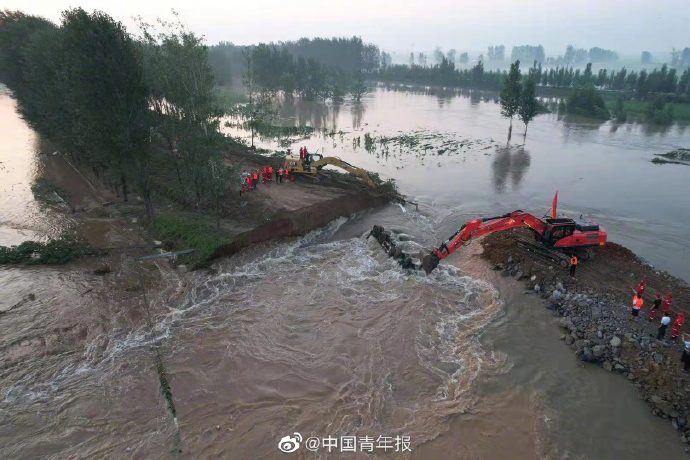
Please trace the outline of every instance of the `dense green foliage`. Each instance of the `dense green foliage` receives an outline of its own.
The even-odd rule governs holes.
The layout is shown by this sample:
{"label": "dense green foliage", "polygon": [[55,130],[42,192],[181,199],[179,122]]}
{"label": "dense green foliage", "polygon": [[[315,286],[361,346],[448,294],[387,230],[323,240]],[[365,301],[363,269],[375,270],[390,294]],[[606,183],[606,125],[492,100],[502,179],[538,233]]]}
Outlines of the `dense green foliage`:
{"label": "dense green foliage", "polygon": [[79,8],[64,12],[59,27],[45,20],[18,12],[0,11],[0,77],[11,89],[21,115],[34,129],[71,155],[76,163],[92,171],[126,201],[132,186],[141,194],[148,217],[153,217],[152,192],[169,190],[167,173],[173,169],[178,183],[176,189],[182,200],[197,206],[217,201],[217,181],[224,176],[219,170],[219,145],[225,140],[219,132],[219,118],[222,114],[214,97],[214,85],[206,49],[201,40],[179,24],[163,24],[167,31],[154,33],[149,25],[141,23],[143,37],[136,39],[125,30],[123,25],[102,12],[88,13]]}
{"label": "dense green foliage", "polygon": [[658,96],[648,102],[645,110],[645,114],[648,120],[649,120],[656,124],[663,125],[669,125],[674,119],[673,107],[665,101],[664,97]]}
{"label": "dense green foliage", "polygon": [[196,251],[188,258],[195,262],[202,262],[208,258],[217,247],[229,239],[218,228],[216,224],[209,219],[201,217],[196,214],[176,214],[161,212],[154,223],[152,229],[154,234],[163,244],[168,249],[192,249]]}
{"label": "dense green foliage", "polygon": [[571,91],[566,100],[565,105],[567,113],[577,115],[603,119],[609,119],[609,112],[602,97],[595,88],[591,87],[576,88]]}
{"label": "dense green foliage", "polygon": [[85,253],[85,247],[74,235],[68,234],[64,234],[59,237],[46,242],[26,241],[16,246],[0,246],[0,265],[11,264],[44,265],[48,265],[65,264],[79,257]]}

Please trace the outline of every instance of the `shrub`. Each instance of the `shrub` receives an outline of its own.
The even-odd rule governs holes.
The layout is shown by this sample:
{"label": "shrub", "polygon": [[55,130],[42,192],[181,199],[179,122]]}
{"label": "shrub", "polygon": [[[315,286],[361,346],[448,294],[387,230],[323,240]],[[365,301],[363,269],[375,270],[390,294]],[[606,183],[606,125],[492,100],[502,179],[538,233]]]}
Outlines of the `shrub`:
{"label": "shrub", "polygon": [[44,243],[35,241],[26,241],[16,246],[0,246],[0,265],[19,264],[37,265],[41,264],[50,265],[54,265],[65,264],[85,254],[85,246],[79,241],[75,235],[65,233],[59,237]]}
{"label": "shrub", "polygon": [[566,113],[601,119],[609,119],[610,115],[603,99],[593,86],[583,88],[576,88],[571,91],[566,101]]}

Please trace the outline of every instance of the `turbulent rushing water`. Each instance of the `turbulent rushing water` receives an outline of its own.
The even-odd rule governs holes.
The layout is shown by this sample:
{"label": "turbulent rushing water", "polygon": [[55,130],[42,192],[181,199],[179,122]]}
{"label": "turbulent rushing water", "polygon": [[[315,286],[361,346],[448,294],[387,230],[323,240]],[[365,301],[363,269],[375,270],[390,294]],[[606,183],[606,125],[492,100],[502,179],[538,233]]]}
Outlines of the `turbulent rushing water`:
{"label": "turbulent rushing water", "polygon": [[[472,213],[545,208],[553,189],[559,188],[567,207],[594,214],[608,225],[615,239],[636,244],[653,261],[682,272],[687,251],[687,211],[675,194],[689,192],[684,167],[650,165],[649,156],[682,143],[687,136],[681,128],[651,134],[636,126],[566,125],[551,115],[536,120],[524,149],[504,150],[497,142],[505,127],[493,103],[466,98],[378,90],[361,104],[336,109],[305,105],[284,107],[294,121],[345,130],[342,135],[317,136],[306,142],[397,179],[402,190],[421,201],[421,213],[394,207],[336,222],[299,240],[252,249],[219,264],[214,275],[197,273],[184,280],[166,273],[167,287],[151,298],[135,300],[155,304],[159,313],[152,326],[131,326],[122,313],[130,300],[81,295],[98,281],[79,268],[0,268],[3,310],[33,292],[37,299],[0,317],[0,453],[2,457],[275,458],[279,439],[296,431],[305,436],[410,436],[413,453],[386,455],[398,458],[609,458],[676,457],[681,450],[671,429],[653,417],[622,380],[593,368],[582,369],[569,351],[558,343],[556,330],[536,300],[523,300],[509,285],[494,279],[501,291],[479,279],[490,275],[468,266],[461,270],[445,263],[432,276],[404,273],[373,243],[363,237],[374,222],[408,233],[412,249],[437,243]],[[4,245],[29,237],[18,229],[42,230],[38,222],[60,222],[30,198],[34,136],[17,117],[8,95],[0,95],[5,139],[14,139],[2,149],[2,186],[11,191],[0,198]],[[393,135],[398,131],[423,133],[434,146],[427,151],[379,146],[368,151],[354,143],[355,137]],[[176,417],[160,391],[159,364],[168,376]],[[654,223],[667,229],[653,252],[647,228]],[[328,458],[328,454],[301,451],[297,458]],[[439,143],[459,153],[438,155]],[[630,189],[628,177],[647,178]],[[640,432],[658,442],[646,443]]]}

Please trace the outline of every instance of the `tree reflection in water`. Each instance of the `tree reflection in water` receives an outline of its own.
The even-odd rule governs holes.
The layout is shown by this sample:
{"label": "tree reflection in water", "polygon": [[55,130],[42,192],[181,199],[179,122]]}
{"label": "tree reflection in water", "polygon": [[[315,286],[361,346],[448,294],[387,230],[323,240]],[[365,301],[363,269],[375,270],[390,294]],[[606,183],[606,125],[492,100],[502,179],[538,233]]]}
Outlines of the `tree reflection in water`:
{"label": "tree reflection in water", "polygon": [[521,182],[531,163],[531,158],[529,153],[523,146],[513,147],[508,146],[497,149],[496,154],[492,163],[492,174],[494,190],[498,193],[504,193],[506,190],[506,184],[509,177],[513,192],[519,190]]}

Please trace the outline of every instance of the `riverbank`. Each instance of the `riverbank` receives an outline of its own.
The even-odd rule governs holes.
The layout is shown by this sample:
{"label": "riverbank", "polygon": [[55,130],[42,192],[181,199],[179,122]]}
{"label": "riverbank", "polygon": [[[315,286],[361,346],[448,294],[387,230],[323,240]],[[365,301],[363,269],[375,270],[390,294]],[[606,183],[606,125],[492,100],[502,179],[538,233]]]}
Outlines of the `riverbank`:
{"label": "riverbank", "polygon": [[[527,294],[539,295],[565,331],[560,337],[582,361],[595,364],[610,372],[621,375],[637,388],[641,397],[649,403],[655,415],[669,420],[673,427],[681,432],[680,441],[690,443],[690,403],[690,376],[682,370],[680,359],[682,351],[681,343],[668,340],[670,329],[666,334],[667,340],[656,340],[659,319],[649,322],[647,316],[654,294],[674,292],[674,313],[680,308],[687,313],[686,307],[690,301],[690,289],[686,283],[645,263],[627,249],[614,243],[598,249],[595,258],[581,263],[574,278],[569,277],[565,269],[536,258],[530,253],[517,249],[517,240],[532,240],[528,231],[512,231],[492,235],[482,240],[483,251],[482,257],[505,276],[514,278],[525,285]],[[632,320],[630,313],[632,290],[640,280],[646,277],[648,281],[646,295],[647,303],[639,318]]]}
{"label": "riverbank", "polygon": [[[146,223],[143,201],[136,193],[126,202],[113,190],[106,186],[90,171],[77,167],[69,156],[55,152],[41,155],[42,168],[41,185],[50,194],[57,193],[62,204],[78,221],[77,232],[91,247],[104,250],[135,246],[139,249],[162,252],[194,251],[176,258],[176,262],[195,268],[205,267],[218,257],[229,255],[246,246],[276,239],[301,236],[339,217],[345,217],[363,210],[385,205],[389,199],[386,195],[373,192],[355,178],[333,171],[323,171],[316,177],[301,177],[280,184],[273,181],[259,184],[254,191],[238,193],[229,185],[219,213],[214,210],[197,210],[160,195],[156,197],[156,213],[153,223]],[[271,164],[276,170],[284,160],[257,154],[248,150],[235,149],[225,153],[226,162],[234,171],[255,170]],[[124,235],[105,235],[115,229],[126,229],[128,244],[122,241]]]}

